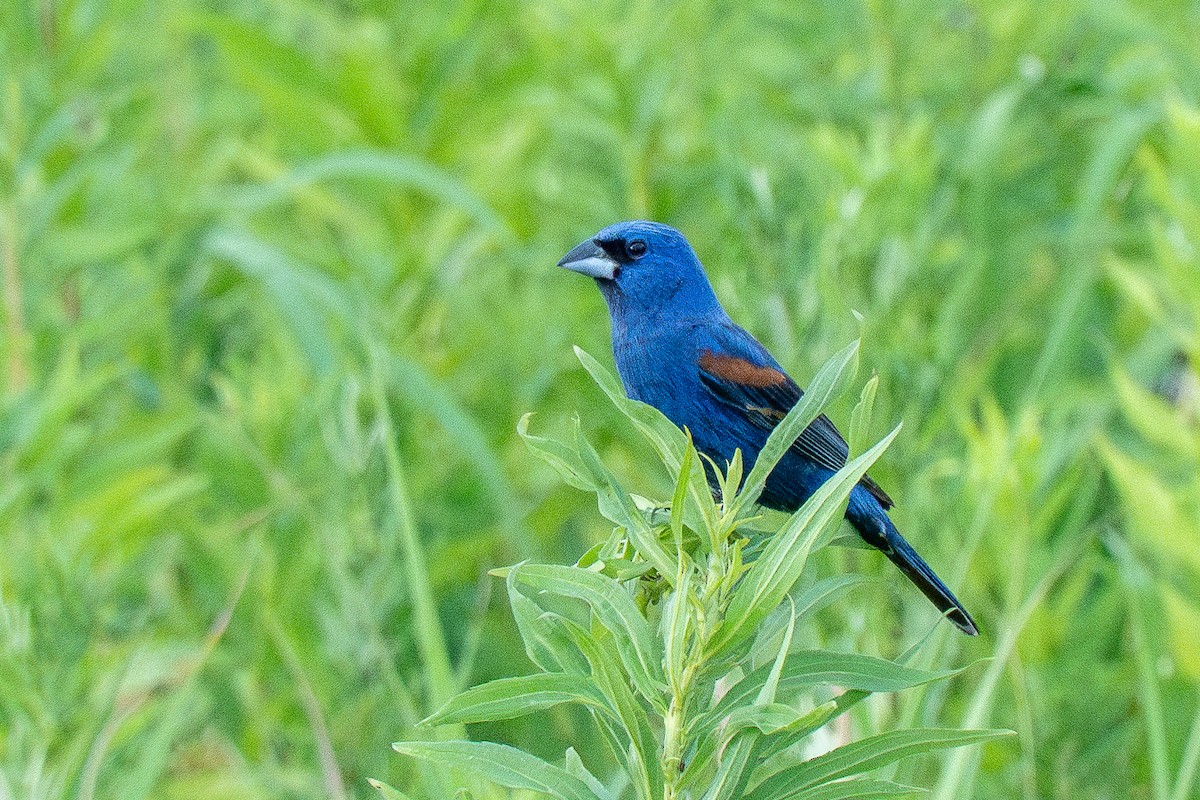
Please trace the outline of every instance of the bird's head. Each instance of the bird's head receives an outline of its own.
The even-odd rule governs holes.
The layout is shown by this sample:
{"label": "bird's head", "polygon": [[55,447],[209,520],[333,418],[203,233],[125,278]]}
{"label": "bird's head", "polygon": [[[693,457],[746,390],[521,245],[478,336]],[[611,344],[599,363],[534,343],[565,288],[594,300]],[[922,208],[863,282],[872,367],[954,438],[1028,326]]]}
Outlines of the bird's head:
{"label": "bird's head", "polygon": [[644,317],[656,317],[665,313],[680,316],[700,316],[712,313],[723,313],[701,265],[691,246],[680,232],[667,225],[645,221],[620,222],[605,228],[570,251],[558,262],[559,266],[595,278],[614,318],[634,313]]}

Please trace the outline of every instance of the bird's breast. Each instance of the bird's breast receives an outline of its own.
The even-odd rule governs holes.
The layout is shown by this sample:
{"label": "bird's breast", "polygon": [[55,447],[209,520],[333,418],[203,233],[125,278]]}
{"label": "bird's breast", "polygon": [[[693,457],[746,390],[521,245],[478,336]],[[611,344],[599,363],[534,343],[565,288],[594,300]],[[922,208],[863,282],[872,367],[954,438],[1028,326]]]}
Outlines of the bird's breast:
{"label": "bird's breast", "polygon": [[684,340],[658,335],[630,335],[614,336],[614,357],[618,371],[627,393],[631,398],[653,405],[678,424],[688,396],[700,385],[695,365],[695,358]]}
{"label": "bird's breast", "polygon": [[738,415],[704,387],[700,379],[698,344],[686,329],[647,335],[614,335],[614,355],[619,374],[629,397],[654,406],[676,425],[690,431],[697,449],[721,464],[730,460],[739,448],[747,459],[756,457],[766,437],[763,432],[747,422],[745,415]]}

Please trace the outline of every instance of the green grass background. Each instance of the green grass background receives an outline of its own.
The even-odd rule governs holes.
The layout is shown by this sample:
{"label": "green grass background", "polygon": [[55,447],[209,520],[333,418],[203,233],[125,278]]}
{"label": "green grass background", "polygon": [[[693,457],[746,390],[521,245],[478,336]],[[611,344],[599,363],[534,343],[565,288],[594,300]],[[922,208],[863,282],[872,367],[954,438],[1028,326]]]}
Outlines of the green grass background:
{"label": "green grass background", "polygon": [[[914,723],[1011,727],[1019,737],[906,765],[897,776],[950,798],[1200,798],[1200,443],[1195,406],[1175,408],[1149,390],[1171,377],[1174,352],[1200,353],[1200,8],[1195,2],[527,2],[3,0],[0,10],[0,265],[3,269],[0,414],[0,798],[369,798],[368,776],[420,793],[411,765],[388,749],[450,693],[481,680],[530,670],[490,568],[528,558],[569,563],[607,532],[591,504],[525,451],[513,429],[526,410],[540,432],[567,435],[574,413],[633,491],[669,496],[670,485],[574,360],[573,343],[607,360],[607,316],[594,286],[553,266],[582,237],[619,218],[654,217],[687,233],[731,314],[762,339],[801,382],[861,330],[864,372],[880,374],[876,436],[902,420],[906,428],[873,473],[898,501],[895,521],[965,600],[985,634],[971,641],[940,625],[920,659],[939,667],[988,658],[943,688],[874,700],[852,719],[855,733]],[[880,557],[855,550],[829,550],[820,567],[879,576],[801,634],[811,644],[893,656],[928,633],[936,615]],[[568,743],[604,770],[584,717],[563,712],[468,731],[559,759]]]}

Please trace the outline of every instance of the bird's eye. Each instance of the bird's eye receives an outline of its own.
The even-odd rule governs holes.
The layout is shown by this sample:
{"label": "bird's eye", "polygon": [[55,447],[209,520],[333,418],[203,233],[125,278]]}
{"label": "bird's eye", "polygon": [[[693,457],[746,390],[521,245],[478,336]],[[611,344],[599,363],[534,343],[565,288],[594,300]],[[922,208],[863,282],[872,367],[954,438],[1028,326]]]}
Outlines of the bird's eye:
{"label": "bird's eye", "polygon": [[629,256],[636,259],[645,255],[648,249],[645,241],[638,239],[628,243],[626,249]]}

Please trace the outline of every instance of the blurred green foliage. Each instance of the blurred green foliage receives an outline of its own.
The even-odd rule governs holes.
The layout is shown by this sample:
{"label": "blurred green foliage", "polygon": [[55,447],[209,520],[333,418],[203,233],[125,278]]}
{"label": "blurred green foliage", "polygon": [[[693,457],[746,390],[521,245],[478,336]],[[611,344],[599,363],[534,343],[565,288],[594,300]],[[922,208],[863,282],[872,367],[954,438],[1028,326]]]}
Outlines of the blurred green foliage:
{"label": "blurred green foliage", "polygon": [[[965,600],[985,632],[977,642],[938,629],[924,668],[995,657],[947,685],[867,707],[851,721],[864,733],[887,720],[1016,729],[1019,737],[906,767],[895,779],[937,786],[937,798],[1195,798],[1200,738],[1200,439],[1195,372],[1176,353],[1200,359],[1200,14],[1194,2],[559,2],[381,3],[4,0],[0,5],[0,276],[3,290],[0,416],[0,798],[372,797],[368,776],[412,787],[412,768],[387,747],[455,690],[530,669],[488,568],[526,558],[568,563],[608,533],[586,497],[531,460],[513,432],[523,412],[538,411],[540,428],[565,431],[574,412],[631,489],[671,496],[667,482],[577,366],[569,344],[606,349],[607,317],[595,289],[552,265],[577,240],[617,218],[652,217],[681,227],[697,248],[726,306],[802,381],[862,327],[864,366],[880,374],[875,435],[903,419],[906,429],[872,473],[898,499],[897,524]],[[806,644],[894,656],[929,631],[933,612],[873,553],[824,551],[822,568],[880,575],[796,636]],[[478,732],[558,759],[569,742],[586,758],[595,734],[580,716],[557,712]]]}

